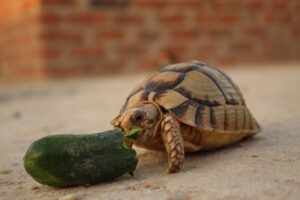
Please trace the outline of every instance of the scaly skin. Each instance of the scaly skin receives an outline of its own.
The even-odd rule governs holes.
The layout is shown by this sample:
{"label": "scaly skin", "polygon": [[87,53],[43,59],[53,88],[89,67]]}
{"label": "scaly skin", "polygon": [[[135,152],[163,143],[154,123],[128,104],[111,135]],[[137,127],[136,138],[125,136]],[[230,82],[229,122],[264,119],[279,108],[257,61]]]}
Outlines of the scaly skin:
{"label": "scaly skin", "polygon": [[184,143],[181,134],[180,126],[178,122],[171,114],[167,113],[166,115],[165,113],[163,120],[161,124],[162,128],[162,132],[161,132],[164,143],[168,157],[168,163],[167,172],[172,173],[173,173],[181,169],[183,165],[184,159]]}
{"label": "scaly skin", "polygon": [[[166,151],[168,156],[168,161],[167,172],[172,173],[178,171],[182,167],[184,160],[184,142],[181,134],[181,130],[180,125],[178,120],[176,119],[169,113],[164,114],[159,110],[160,108],[151,102],[145,102],[145,103],[129,109],[123,112],[121,116],[116,117],[112,122],[115,127],[121,129],[127,134],[134,129],[139,128],[141,130],[138,137],[135,139],[126,139],[125,143],[129,146],[131,146],[133,142],[136,146],[142,147],[153,150]],[[134,120],[137,114],[143,115],[142,120],[137,122]]]}

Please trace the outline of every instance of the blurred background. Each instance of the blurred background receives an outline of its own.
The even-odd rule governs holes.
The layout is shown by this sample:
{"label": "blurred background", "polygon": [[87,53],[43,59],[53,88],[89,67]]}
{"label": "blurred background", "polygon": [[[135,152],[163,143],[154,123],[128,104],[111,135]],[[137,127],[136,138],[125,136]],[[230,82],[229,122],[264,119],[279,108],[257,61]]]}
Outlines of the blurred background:
{"label": "blurred background", "polygon": [[224,1],[220,0],[203,1],[205,0],[71,0],[1,0],[0,11],[0,83],[9,83],[44,80],[60,78],[99,76],[109,74],[131,73],[154,70],[166,64],[194,59],[205,61],[214,65],[229,66],[240,66],[246,63],[267,63],[300,61],[300,0],[245,0],[241,1],[235,0]]}
{"label": "blurred background", "polygon": [[[70,192],[75,195],[74,199],[155,199],[247,199],[294,200],[300,198],[300,139],[299,135],[300,123],[300,0],[0,0],[0,199],[59,199]],[[22,160],[25,152],[32,142],[46,135],[90,133],[99,132],[111,129],[110,121],[117,116],[131,89],[150,72],[170,63],[183,62],[189,60],[200,60],[221,68],[237,83],[245,98],[250,111],[263,128],[263,132],[255,137],[240,144],[223,150],[189,157],[182,172],[173,176],[166,175],[162,167],[166,164],[165,154],[159,154],[136,148],[140,157],[139,165],[133,178],[114,183],[92,187],[81,187],[70,190],[54,190],[38,184],[24,172]],[[144,188],[145,183],[156,187]]]}

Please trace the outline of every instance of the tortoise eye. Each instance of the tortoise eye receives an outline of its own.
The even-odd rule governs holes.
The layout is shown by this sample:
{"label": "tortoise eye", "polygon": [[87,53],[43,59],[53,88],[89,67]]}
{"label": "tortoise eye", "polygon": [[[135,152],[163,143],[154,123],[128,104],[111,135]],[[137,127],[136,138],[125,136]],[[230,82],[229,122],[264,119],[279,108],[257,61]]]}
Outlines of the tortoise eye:
{"label": "tortoise eye", "polygon": [[140,112],[136,112],[133,116],[133,123],[136,124],[140,124],[144,119],[144,113]]}

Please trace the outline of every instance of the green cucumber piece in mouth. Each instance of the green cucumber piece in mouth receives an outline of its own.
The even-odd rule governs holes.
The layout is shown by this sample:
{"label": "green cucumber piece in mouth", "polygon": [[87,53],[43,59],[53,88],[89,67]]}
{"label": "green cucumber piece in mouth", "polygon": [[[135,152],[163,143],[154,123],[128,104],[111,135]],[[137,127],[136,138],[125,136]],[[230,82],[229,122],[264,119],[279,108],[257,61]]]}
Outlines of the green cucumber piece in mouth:
{"label": "green cucumber piece in mouth", "polygon": [[133,128],[129,131],[129,132],[125,134],[125,137],[135,140],[137,140],[140,134],[141,130],[141,128],[135,127]]}

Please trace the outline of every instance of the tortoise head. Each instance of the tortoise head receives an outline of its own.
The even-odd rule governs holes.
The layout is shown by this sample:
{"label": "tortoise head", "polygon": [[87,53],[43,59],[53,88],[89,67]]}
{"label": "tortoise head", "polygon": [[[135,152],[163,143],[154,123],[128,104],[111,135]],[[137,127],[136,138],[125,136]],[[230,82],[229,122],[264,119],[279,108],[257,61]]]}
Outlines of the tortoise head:
{"label": "tortoise head", "polygon": [[122,113],[118,116],[112,121],[112,125],[117,128],[119,128],[125,132],[125,136],[131,139],[136,140],[145,140],[145,141],[154,136],[157,132],[162,116],[159,106],[152,102],[144,102],[134,107],[129,108]]}

